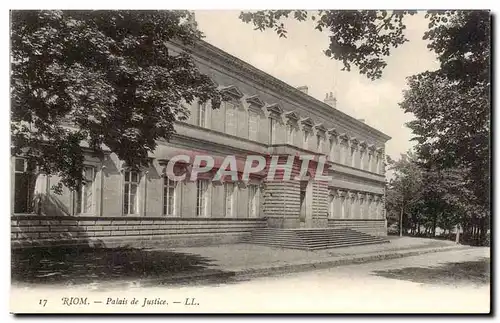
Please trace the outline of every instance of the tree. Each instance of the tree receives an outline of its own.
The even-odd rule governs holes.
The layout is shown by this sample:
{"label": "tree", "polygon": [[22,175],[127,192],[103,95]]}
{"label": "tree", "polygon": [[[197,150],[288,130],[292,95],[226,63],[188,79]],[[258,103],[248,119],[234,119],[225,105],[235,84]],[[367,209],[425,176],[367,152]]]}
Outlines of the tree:
{"label": "tree", "polygon": [[[311,19],[315,24],[315,29],[320,32],[327,31],[330,42],[328,48],[324,50],[324,55],[343,62],[345,71],[350,71],[351,65],[356,66],[361,74],[365,74],[370,79],[381,78],[383,69],[388,65],[383,58],[389,56],[392,49],[402,45],[409,40],[403,35],[406,28],[403,18],[416,14],[416,10],[320,10],[311,12],[304,10],[262,10],[251,12],[241,12],[240,19],[246,23],[252,23],[256,30],[274,29],[279,37],[286,37],[287,32],[284,21],[291,16],[295,19],[302,22]],[[489,76],[489,59],[490,15],[489,11],[471,10],[428,10],[426,16],[429,20],[429,29],[422,37],[430,41],[428,48],[436,53],[441,63],[441,69],[444,74],[457,78],[475,80],[472,76],[477,76],[483,79]]]}
{"label": "tree", "polygon": [[404,111],[415,115],[416,119],[406,124],[414,132],[417,143],[415,149],[422,160],[441,170],[459,170],[468,191],[473,193],[474,199],[462,197],[472,204],[467,207],[470,213],[472,209],[481,224],[481,232],[484,238],[488,226],[490,211],[490,89],[491,85],[489,72],[490,60],[490,20],[488,11],[460,11],[452,14],[446,24],[438,20],[439,16],[432,16],[430,26],[435,26],[423,36],[430,41],[429,48],[435,51],[441,63],[440,69],[432,72],[425,72],[408,78],[409,89],[404,92],[404,100],[399,104]]}
{"label": "tree", "polygon": [[[404,227],[403,223],[404,219],[409,213],[418,214],[413,212],[417,211],[415,206],[420,200],[423,187],[422,176],[421,171],[415,161],[414,162],[415,157],[410,151],[406,154],[402,154],[399,160],[395,161],[388,157],[389,170],[390,169],[394,171],[394,177],[389,181],[387,193],[387,200],[388,208],[392,209],[392,214],[398,214],[399,230],[400,236],[402,236]],[[414,227],[408,224],[405,228],[410,227]],[[413,223],[418,223],[418,219],[417,221],[413,221]],[[411,220],[406,223],[410,224]]]}
{"label": "tree", "polygon": [[86,147],[94,154],[102,153],[103,147],[107,147],[133,168],[148,165],[148,152],[155,150],[157,138],[169,139],[174,132],[173,121],[186,119],[188,111],[180,104],[198,99],[202,102],[210,100],[214,109],[220,105],[221,97],[215,85],[208,76],[201,74],[188,54],[177,54],[170,52],[166,46],[166,41],[173,40],[189,45],[203,36],[192,22],[192,14],[187,11],[11,11],[11,140],[12,155],[21,154],[36,164],[39,172],[61,175],[61,184],[75,190],[82,180],[83,159]]}
{"label": "tree", "polygon": [[361,10],[357,11],[345,10],[320,10],[311,15],[307,10],[265,10],[253,12],[241,12],[240,19],[244,22],[253,24],[256,30],[274,29],[280,37],[286,37],[287,32],[283,21],[293,14],[293,18],[299,21],[305,21],[309,18],[315,22],[315,29],[319,31],[328,30],[330,43],[328,48],[324,50],[325,55],[332,58],[343,62],[344,66],[343,70],[350,71],[352,65],[358,67],[361,74],[366,74],[367,78],[374,79],[379,78],[387,64],[383,58],[390,55],[391,48],[396,48],[408,41],[403,32],[406,27],[403,22],[403,18],[407,15],[414,15],[417,11],[395,11],[389,12],[385,10],[378,11],[372,10]]}

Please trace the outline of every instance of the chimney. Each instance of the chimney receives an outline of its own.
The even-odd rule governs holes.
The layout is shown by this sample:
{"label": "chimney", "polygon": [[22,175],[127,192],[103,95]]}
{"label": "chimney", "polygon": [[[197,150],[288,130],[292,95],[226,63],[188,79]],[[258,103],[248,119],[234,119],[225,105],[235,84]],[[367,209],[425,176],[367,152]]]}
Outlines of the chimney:
{"label": "chimney", "polygon": [[308,86],[301,86],[297,87],[297,89],[306,94],[308,94]]}
{"label": "chimney", "polygon": [[330,93],[327,93],[325,99],[324,98],[324,103],[325,103],[331,106],[331,107],[336,108],[337,99],[334,97],[332,92],[328,92]]}

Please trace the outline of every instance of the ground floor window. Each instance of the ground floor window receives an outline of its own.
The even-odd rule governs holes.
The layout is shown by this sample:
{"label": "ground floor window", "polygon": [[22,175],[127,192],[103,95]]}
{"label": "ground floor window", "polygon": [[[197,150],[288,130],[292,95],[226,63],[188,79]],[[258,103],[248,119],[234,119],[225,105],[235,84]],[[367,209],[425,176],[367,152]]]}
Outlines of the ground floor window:
{"label": "ground floor window", "polygon": [[139,200],[138,188],[139,186],[140,176],[139,172],[135,171],[124,171],[124,180],[123,203],[123,213],[127,215],[132,214],[139,214],[139,206],[138,208]]}
{"label": "ground floor window", "polygon": [[329,218],[333,218],[334,216],[334,207],[335,197],[333,195],[329,195],[329,209],[328,216]]}
{"label": "ground floor window", "polygon": [[83,173],[83,180],[78,191],[76,193],[76,202],[75,200],[76,212],[78,214],[90,214],[94,212],[93,206],[94,204],[94,192],[95,172],[95,168],[91,166],[84,166]]}
{"label": "ground floor window", "polygon": [[346,199],[344,196],[341,200],[341,212],[342,218],[347,218],[346,213]]}
{"label": "ground floor window", "polygon": [[224,185],[225,207],[225,217],[233,217],[235,213],[236,199],[236,185],[233,183],[225,183]]}
{"label": "ground floor window", "polygon": [[248,187],[248,191],[249,201],[248,199],[249,207],[249,217],[253,218],[257,217],[258,209],[258,198],[257,194],[258,190],[258,186],[256,185],[249,185]]}
{"label": "ground floor window", "polygon": [[176,214],[175,210],[176,192],[176,182],[172,180],[167,177],[164,177],[163,190],[163,215],[170,216],[175,216]]}
{"label": "ground floor window", "polygon": [[14,161],[14,213],[28,213],[32,211],[32,203],[34,191],[34,175],[31,168],[29,167],[27,158],[22,158],[16,157]]}
{"label": "ground floor window", "polygon": [[207,202],[208,196],[208,180],[198,180],[197,183],[197,193],[196,212],[196,216],[199,217],[205,217],[207,212],[206,209]]}

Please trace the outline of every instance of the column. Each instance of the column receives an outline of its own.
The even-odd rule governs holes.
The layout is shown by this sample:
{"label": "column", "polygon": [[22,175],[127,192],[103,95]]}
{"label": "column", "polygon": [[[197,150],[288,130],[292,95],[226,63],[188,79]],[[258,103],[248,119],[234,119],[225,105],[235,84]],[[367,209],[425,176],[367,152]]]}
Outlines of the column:
{"label": "column", "polygon": [[360,219],[363,219],[365,215],[364,208],[365,207],[364,202],[364,194],[360,193],[358,193],[358,204],[359,206],[358,215]]}

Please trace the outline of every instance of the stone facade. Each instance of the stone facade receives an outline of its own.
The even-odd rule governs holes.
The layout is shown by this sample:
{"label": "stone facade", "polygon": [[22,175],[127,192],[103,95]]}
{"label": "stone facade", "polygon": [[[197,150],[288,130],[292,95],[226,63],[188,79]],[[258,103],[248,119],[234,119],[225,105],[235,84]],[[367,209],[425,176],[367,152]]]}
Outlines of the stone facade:
{"label": "stone facade", "polygon": [[[28,171],[23,157],[13,157],[12,170],[12,240],[20,245],[35,241],[54,241],[75,238],[102,242],[159,241],[169,245],[182,244],[233,243],[254,229],[263,226],[286,228],[336,227],[340,226],[355,227],[381,235],[385,233],[384,200],[385,175],[384,162],[384,148],[389,136],[278,80],[205,42],[201,42],[190,49],[202,73],[208,74],[231,99],[215,110],[209,104],[201,105],[195,102],[184,107],[191,111],[187,120],[176,124],[176,133],[169,142],[159,141],[156,151],[151,154],[151,165],[148,169],[131,170],[110,151],[101,159],[89,157],[86,162],[89,183],[78,192],[72,192],[65,188],[60,196],[51,192],[50,187],[60,180],[55,176],[39,175],[32,184],[23,179]],[[217,161],[227,155],[235,155],[239,163],[243,163],[247,155],[279,156],[278,164],[294,176],[303,176],[297,181],[266,180],[265,175],[251,176],[249,181],[212,181],[213,174],[206,174],[202,180],[173,182],[166,177],[166,163],[178,154],[196,155],[201,154],[214,156]],[[331,181],[316,181],[311,174],[300,174],[300,155],[325,156],[327,161],[326,173],[332,177]],[[22,185],[33,185],[38,204],[38,215],[33,215],[22,205],[25,201]],[[184,50],[179,44],[170,45],[172,51]],[[183,171],[189,171],[189,163],[178,167]],[[64,221],[71,221],[68,228],[63,225]]]}

